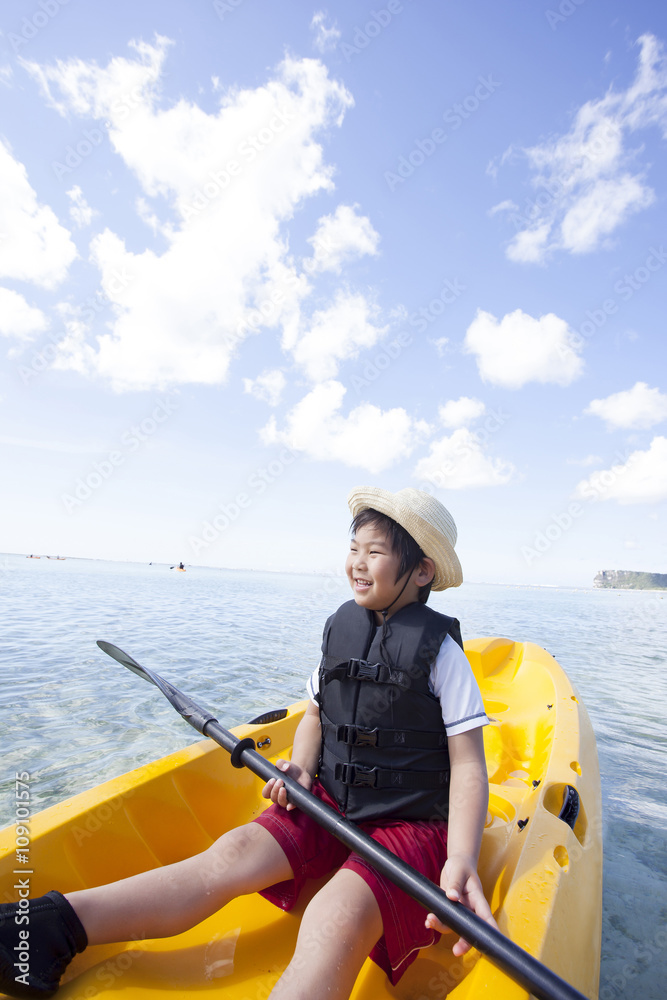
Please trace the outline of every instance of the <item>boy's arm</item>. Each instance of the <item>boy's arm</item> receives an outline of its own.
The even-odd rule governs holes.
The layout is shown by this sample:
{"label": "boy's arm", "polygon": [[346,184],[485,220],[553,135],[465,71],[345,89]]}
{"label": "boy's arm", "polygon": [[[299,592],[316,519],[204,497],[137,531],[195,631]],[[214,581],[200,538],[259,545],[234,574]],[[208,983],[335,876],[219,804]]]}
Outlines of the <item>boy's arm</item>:
{"label": "boy's arm", "polygon": [[[297,728],[294,739],[292,753],[290,761],[279,758],[276,762],[276,766],[309,790],[318,767],[321,744],[321,728],[319,707],[310,702]],[[296,807],[288,803],[286,790],[283,782],[279,779],[270,779],[263,788],[262,795],[289,810]]]}
{"label": "boy's arm", "polygon": [[[490,908],[485,898],[477,871],[479,853],[488,807],[488,782],[483,743],[483,726],[448,738],[451,772],[450,781],[447,860],[441,874],[440,885],[450,899],[461,902],[483,919],[495,926]],[[448,931],[433,914],[428,914],[426,925],[442,933]],[[471,946],[461,937],[453,947],[454,954],[461,957]]]}

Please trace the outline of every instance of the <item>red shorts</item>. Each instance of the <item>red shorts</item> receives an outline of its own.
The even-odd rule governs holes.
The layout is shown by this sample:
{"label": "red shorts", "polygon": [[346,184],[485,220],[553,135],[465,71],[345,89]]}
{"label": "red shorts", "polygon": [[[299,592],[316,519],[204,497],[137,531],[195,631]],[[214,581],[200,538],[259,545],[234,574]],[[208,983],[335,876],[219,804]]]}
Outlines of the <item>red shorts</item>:
{"label": "red shorts", "polygon": [[[288,811],[280,806],[272,805],[255,820],[272,834],[286,855],[294,873],[294,879],[268,887],[260,894],[284,910],[291,910],[307,878],[320,878],[334,869],[347,868],[357,872],[372,889],[381,913],[384,933],[371,952],[369,957],[383,969],[393,985],[397,983],[420,949],[436,942],[441,935],[425,927],[426,910],[378,872],[367,862],[344,845],[298,809]],[[447,824],[441,821],[382,820],[361,823],[359,828],[438,885],[447,855]],[[336,804],[316,779],[311,790],[317,798],[340,813]]]}

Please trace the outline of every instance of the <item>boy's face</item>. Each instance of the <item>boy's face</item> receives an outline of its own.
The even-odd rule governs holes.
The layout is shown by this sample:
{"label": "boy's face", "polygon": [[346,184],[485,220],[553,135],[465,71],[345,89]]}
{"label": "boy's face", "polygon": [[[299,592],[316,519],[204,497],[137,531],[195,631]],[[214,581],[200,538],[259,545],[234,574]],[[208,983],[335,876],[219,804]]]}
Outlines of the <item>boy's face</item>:
{"label": "boy's face", "polygon": [[[411,579],[398,601],[392,604],[405,582],[405,576],[397,582],[400,562],[399,557],[393,553],[385,533],[380,529],[370,524],[362,526],[351,541],[345,568],[357,604],[374,611],[378,612],[392,605],[390,614],[393,614],[402,607],[417,600],[419,585]],[[411,576],[417,575],[415,570]]]}

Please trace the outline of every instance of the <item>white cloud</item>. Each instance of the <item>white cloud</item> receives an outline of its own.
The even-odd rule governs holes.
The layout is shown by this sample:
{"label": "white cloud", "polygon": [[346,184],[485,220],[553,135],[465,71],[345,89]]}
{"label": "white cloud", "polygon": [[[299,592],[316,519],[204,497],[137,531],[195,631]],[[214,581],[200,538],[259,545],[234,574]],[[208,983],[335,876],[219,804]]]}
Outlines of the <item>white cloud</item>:
{"label": "white cloud", "polygon": [[[305,199],[332,187],[332,172],[315,137],[320,131],[339,124],[353,99],[316,59],[286,59],[262,87],[220,92],[218,111],[209,113],[184,98],[167,108],[159,100],[159,83],[169,41],[159,37],[153,45],[135,42],[133,58],[114,57],[106,67],[76,59],[49,66],[28,65],[52,105],[64,114],[72,112],[108,122],[109,141],[142,186],[141,216],[167,239],[167,249],[130,251],[121,236],[107,229],[92,240],[91,253],[114,313],[109,332],[100,336],[92,357],[93,370],[109,378],[117,389],[140,389],[180,382],[223,383],[231,361],[243,339],[263,329],[283,326],[293,331],[301,329],[299,304],[309,291],[308,281],[293,268],[284,227]],[[71,363],[78,367],[82,356],[78,342]]]}
{"label": "white cloud", "polygon": [[9,337],[14,337],[22,341],[29,341],[35,334],[44,330],[48,327],[48,321],[45,315],[37,308],[30,306],[24,297],[17,292],[0,286],[0,334]]}
{"label": "white cloud", "polygon": [[463,396],[456,400],[451,400],[439,408],[439,416],[442,423],[445,427],[456,428],[469,424],[475,420],[485,412],[485,405],[481,400]]}
{"label": "white cloud", "polygon": [[592,501],[616,499],[622,505],[641,503],[655,503],[667,499],[667,437],[656,436],[646,451],[638,450],[632,453],[623,464],[614,465],[609,469],[594,472],[590,477],[579,482],[574,491],[575,497]]}
{"label": "white cloud", "polygon": [[332,271],[339,274],[343,264],[357,256],[377,254],[378,234],[367,217],[355,214],[357,206],[339,205],[333,214],[322,217],[319,221],[315,235],[308,240],[314,247],[313,257],[304,264],[307,273],[315,273],[323,271]]}
{"label": "white cloud", "polygon": [[311,21],[311,29],[315,31],[314,46],[322,53],[335,48],[338,41],[341,36],[341,32],[337,27],[335,21],[330,25],[326,25],[327,15],[326,11],[320,10],[315,13]]}
{"label": "white cloud", "polygon": [[328,381],[317,386],[300,401],[287,415],[285,429],[279,431],[275,418],[271,418],[260,434],[265,444],[283,444],[313,459],[324,461],[339,461],[347,465],[361,468],[373,474],[383,471],[409,455],[418,441],[431,430],[425,422],[413,420],[402,407],[384,411],[368,403],[361,404],[343,416],[341,411],[346,388],[337,381]]}
{"label": "white cloud", "polygon": [[271,406],[276,406],[279,402],[286,383],[286,379],[281,369],[263,371],[256,379],[243,378],[244,391],[267,403]]}
{"label": "white cloud", "polygon": [[89,326],[79,315],[80,310],[76,307],[67,302],[60,302],[55,307],[65,331],[65,335],[61,338],[57,345],[58,352],[52,362],[52,368],[62,370],[73,370],[82,375],[90,375],[95,371],[96,363],[96,357],[94,349],[87,341]]}
{"label": "white cloud", "polygon": [[341,362],[358,357],[360,349],[371,348],[386,332],[387,326],[381,327],[373,323],[378,311],[362,294],[339,290],[333,303],[325,309],[315,312],[305,333],[300,336],[292,348],[294,360],[304,371],[309,379],[316,382],[335,377]]}
{"label": "white cloud", "polygon": [[429,454],[420,460],[415,468],[414,473],[417,478],[443,489],[460,489],[504,485],[512,478],[515,470],[513,465],[505,460],[492,458],[484,454],[479,435],[467,428],[461,427],[453,432],[449,437],[445,436],[431,445]]}
{"label": "white cloud", "polygon": [[500,322],[491,314],[480,310],[466,332],[464,343],[464,352],[475,354],[480,375],[483,380],[506,388],[517,389],[530,381],[568,385],[583,371],[583,361],[571,344],[571,333],[566,322],[551,313],[536,319],[518,309],[505,315]]}
{"label": "white cloud", "polygon": [[[586,102],[576,113],[569,132],[522,151],[534,172],[532,184],[537,193],[513,220],[521,227],[507,247],[507,256],[514,261],[541,262],[558,249],[576,253],[586,253],[596,249],[633,214],[649,206],[655,197],[642,172],[636,166],[638,150],[628,147],[629,137],[636,131],[657,125],[667,138],[667,64],[661,43],[652,35],[646,34],[639,38],[639,63],[634,81],[623,91],[609,90],[604,97]],[[492,210],[512,210],[512,204],[505,200]]]}
{"label": "white cloud", "polygon": [[588,252],[596,249],[602,237],[612,232],[632,213],[649,206],[654,200],[654,194],[636,178],[626,174],[618,178],[597,181],[587,193],[583,194],[566,213],[561,224],[562,247],[576,253]]}
{"label": "white cloud", "polygon": [[538,263],[543,260],[550,229],[550,223],[532,227],[518,232],[507,248],[506,254],[509,259],[518,262],[533,262]]}
{"label": "white cloud", "polygon": [[163,224],[156,213],[152,210],[145,198],[139,196],[135,201],[135,206],[137,214],[142,221],[151,229],[154,235],[161,233],[170,241],[174,234],[174,229],[169,223]]}
{"label": "white cloud", "polygon": [[646,382],[637,382],[631,389],[619,392],[602,399],[593,399],[584,412],[604,419],[610,429],[626,428],[631,429],[648,428],[667,419],[667,395],[661,393],[658,388],[650,388]]}
{"label": "white cloud", "polygon": [[496,179],[500,170],[507,162],[511,162],[516,159],[516,151],[514,146],[510,145],[500,156],[493,158],[487,166],[486,173],[493,178]]}
{"label": "white cloud", "polygon": [[489,209],[487,213],[490,217],[500,212],[505,211],[518,211],[520,207],[510,199],[506,199],[497,204]]}
{"label": "white cloud", "polygon": [[430,341],[436,349],[438,357],[443,357],[448,351],[449,338],[445,337],[441,337]]}
{"label": "white cloud", "polygon": [[69,231],[61,225],[50,207],[39,204],[36,193],[29,182],[25,167],[13,157],[9,148],[0,138],[0,188],[3,194],[0,203],[0,276],[26,281],[49,289],[53,288],[63,281],[70,265],[77,255],[76,248],[70,237]]}
{"label": "white cloud", "polygon": [[[114,128],[136,114],[145,117],[141,110],[146,100],[152,98],[160,76],[170,40],[163,36],[156,35],[155,45],[133,40],[128,45],[136,53],[137,59],[128,60],[123,57],[113,57],[104,70],[93,61],[87,63],[81,59],[57,60],[53,66],[44,66],[28,60],[20,60],[24,66],[38,82],[48,103],[64,117],[68,116],[70,110],[81,116],[90,115],[100,119],[108,108],[113,111]],[[58,99],[56,91],[60,92],[62,99]]]}
{"label": "white cloud", "polygon": [[92,209],[86,200],[81,188],[75,184],[71,189],[66,192],[67,196],[71,200],[70,215],[77,226],[81,228],[89,225],[97,211]]}

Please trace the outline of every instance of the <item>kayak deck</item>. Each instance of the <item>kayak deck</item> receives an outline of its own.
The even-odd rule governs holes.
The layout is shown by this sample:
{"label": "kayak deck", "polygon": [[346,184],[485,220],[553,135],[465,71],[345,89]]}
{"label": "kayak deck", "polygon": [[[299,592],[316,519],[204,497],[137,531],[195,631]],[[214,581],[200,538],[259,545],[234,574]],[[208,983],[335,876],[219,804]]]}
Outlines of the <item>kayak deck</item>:
{"label": "kayak deck", "polygon": [[[464,644],[492,723],[485,728],[485,750],[490,783],[490,803],[480,859],[480,876],[500,930],[589,997],[597,997],[601,930],[602,844],[600,785],[595,742],[588,715],[555,659],[537,645],[501,639],[475,639]],[[30,829],[31,896],[56,888],[66,892],[113,881],[199,853],[224,832],[253,818],[269,804],[261,796],[261,782],[245,769],[233,769],[225,751],[205,739],[33,816]],[[127,998],[149,1000],[175,992],[205,991],[233,1000],[264,1000],[292,954],[302,912],[318,884],[313,884],[288,915],[255,894],[240,898],[184,934],[164,939],[90,947],[69,966],[58,996],[63,1000],[98,996],[122,989]],[[379,968],[367,959],[353,991],[353,1000],[471,998],[486,990],[494,999],[527,997],[526,992],[474,951],[460,960],[451,955],[451,934],[430,949],[424,949],[397,986],[392,988]],[[271,742],[258,749],[270,760],[289,754],[295,728],[306,706],[305,701],[290,707],[285,719],[262,725],[236,727],[235,735]],[[9,900],[16,866],[14,828],[0,832],[0,875]],[[568,785],[569,808],[563,804]]]}

